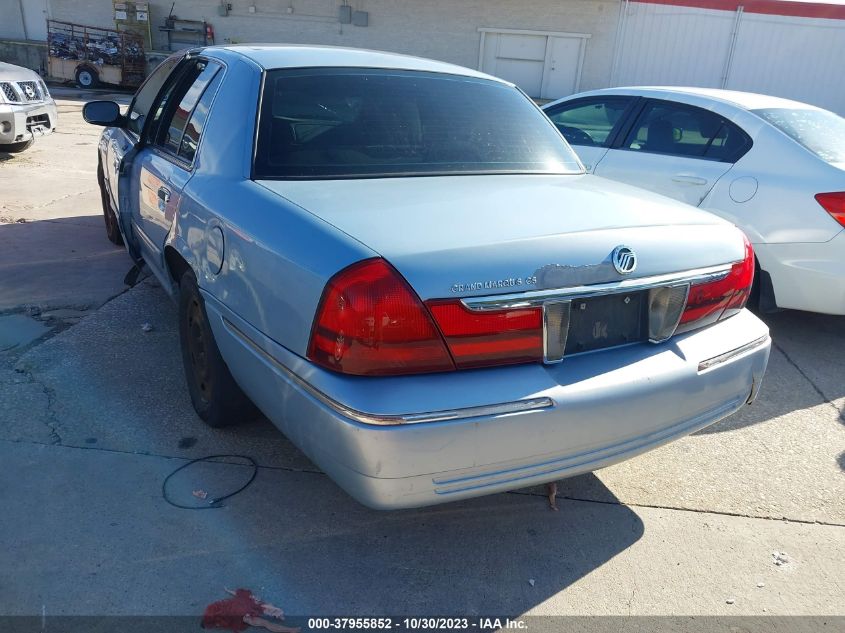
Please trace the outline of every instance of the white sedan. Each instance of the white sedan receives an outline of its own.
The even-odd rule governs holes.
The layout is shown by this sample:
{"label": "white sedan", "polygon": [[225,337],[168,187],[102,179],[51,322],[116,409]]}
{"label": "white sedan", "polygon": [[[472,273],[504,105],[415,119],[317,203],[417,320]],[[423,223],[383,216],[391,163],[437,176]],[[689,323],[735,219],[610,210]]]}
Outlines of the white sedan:
{"label": "white sedan", "polygon": [[588,171],[600,176],[645,188],[715,213],[742,228],[753,242],[759,274],[756,290],[760,309],[790,308],[845,316],[845,119],[833,113],[807,104],[764,95],[724,90],[696,88],[631,87],[607,89],[577,94],[545,105],[544,110],[578,154]]}

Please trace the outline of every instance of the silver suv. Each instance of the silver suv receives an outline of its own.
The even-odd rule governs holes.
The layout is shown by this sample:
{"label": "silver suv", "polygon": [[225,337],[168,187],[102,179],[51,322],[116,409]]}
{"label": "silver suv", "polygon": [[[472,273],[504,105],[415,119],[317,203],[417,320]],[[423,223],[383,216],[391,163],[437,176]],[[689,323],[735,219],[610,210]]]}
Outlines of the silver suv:
{"label": "silver suv", "polygon": [[21,152],[31,146],[35,137],[51,133],[55,130],[57,122],[57,108],[45,84],[38,74],[31,70],[0,61],[0,152]]}

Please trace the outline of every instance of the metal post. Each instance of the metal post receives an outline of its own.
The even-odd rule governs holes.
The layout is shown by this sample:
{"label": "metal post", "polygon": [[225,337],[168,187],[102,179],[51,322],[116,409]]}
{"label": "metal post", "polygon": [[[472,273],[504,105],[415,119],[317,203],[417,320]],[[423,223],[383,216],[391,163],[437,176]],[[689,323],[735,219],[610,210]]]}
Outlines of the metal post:
{"label": "metal post", "polygon": [[737,7],[733,30],[730,41],[729,48],[721,83],[721,88],[726,89],[728,82],[731,68],[736,46],[741,20],[744,10],[744,5],[740,5]]}
{"label": "metal post", "polygon": [[23,0],[18,0],[20,14],[21,20],[21,24],[23,31],[25,41],[29,39],[28,33],[26,27],[26,21],[24,13]]}

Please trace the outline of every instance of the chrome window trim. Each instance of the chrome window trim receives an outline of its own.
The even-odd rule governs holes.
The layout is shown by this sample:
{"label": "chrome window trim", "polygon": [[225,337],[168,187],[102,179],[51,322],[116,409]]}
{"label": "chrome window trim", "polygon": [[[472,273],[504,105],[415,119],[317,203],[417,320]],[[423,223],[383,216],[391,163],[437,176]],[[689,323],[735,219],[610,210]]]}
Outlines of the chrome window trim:
{"label": "chrome window trim", "polygon": [[332,398],[300,377],[276,359],[228,319],[222,316],[223,323],[227,330],[260,357],[282,373],[294,384],[322,403],[341,415],[355,421],[366,424],[382,426],[390,426],[459,420],[480,417],[530,412],[554,407],[554,401],[548,397],[531,398],[501,403],[428,412],[388,415],[363,412],[343,404]]}
{"label": "chrome window trim", "polygon": [[695,284],[717,281],[724,278],[730,272],[732,264],[728,264],[680,272],[604,283],[563,288],[539,290],[517,293],[476,297],[468,297],[461,299],[462,305],[472,311],[487,311],[540,306],[551,300],[561,300],[631,292],[645,290],[664,285]]}

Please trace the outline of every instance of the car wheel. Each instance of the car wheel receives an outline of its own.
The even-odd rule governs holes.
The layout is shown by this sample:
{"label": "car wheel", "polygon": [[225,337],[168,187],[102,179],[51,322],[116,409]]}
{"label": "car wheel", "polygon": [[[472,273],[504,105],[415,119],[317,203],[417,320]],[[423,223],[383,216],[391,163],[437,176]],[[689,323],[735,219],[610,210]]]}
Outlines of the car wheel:
{"label": "car wheel", "polygon": [[30,147],[34,143],[34,139],[30,139],[22,142],[0,145],[0,151],[11,153],[19,153],[24,151]]}
{"label": "car wheel", "polygon": [[101,167],[98,170],[98,180],[101,197],[101,202],[107,237],[113,244],[120,246],[124,244],[122,236],[119,229],[117,216],[112,207],[109,195],[105,188],[103,176]]}
{"label": "car wheel", "polygon": [[202,297],[199,291],[194,273],[187,270],[180,279],[179,318],[180,344],[187,383],[193,406],[199,417],[212,427],[218,428],[254,418],[257,412],[254,406],[236,383],[220,353],[213,336]]}
{"label": "car wheel", "polygon": [[97,72],[88,66],[81,66],[76,68],[75,77],[77,86],[81,88],[87,88],[85,89],[96,88],[99,84],[99,77]]}

